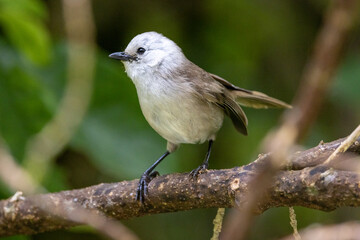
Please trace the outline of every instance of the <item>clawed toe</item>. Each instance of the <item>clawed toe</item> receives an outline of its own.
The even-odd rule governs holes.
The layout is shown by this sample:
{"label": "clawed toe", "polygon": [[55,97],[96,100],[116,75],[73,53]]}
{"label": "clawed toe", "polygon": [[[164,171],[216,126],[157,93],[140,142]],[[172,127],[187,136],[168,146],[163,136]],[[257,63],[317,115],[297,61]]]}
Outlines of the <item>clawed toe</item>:
{"label": "clawed toe", "polygon": [[142,202],[140,203],[144,203],[146,197],[148,193],[148,185],[151,181],[153,179],[158,176],[159,176],[159,172],[155,171],[151,173],[144,173],[140,178],[137,190],[136,199],[136,200]]}
{"label": "clawed toe", "polygon": [[150,181],[156,177],[160,176],[159,172],[157,171],[153,171],[153,172],[149,174],[150,180]]}
{"label": "clawed toe", "polygon": [[196,178],[197,180],[198,175],[203,172],[207,170],[208,169],[208,165],[204,163],[205,164],[203,164],[199,166],[195,169],[191,171],[189,175],[190,175],[191,178],[195,180]]}

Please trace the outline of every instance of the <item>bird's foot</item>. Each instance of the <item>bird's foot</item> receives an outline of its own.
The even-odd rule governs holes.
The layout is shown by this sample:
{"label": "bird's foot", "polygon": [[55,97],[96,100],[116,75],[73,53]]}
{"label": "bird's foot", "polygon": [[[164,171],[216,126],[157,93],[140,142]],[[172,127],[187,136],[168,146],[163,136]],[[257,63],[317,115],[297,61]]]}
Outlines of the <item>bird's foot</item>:
{"label": "bird's foot", "polygon": [[154,171],[150,173],[146,173],[146,171],[140,178],[137,190],[136,199],[136,200],[141,202],[143,204],[148,193],[148,185],[151,181],[151,180],[160,175],[159,172],[155,171]]}
{"label": "bird's foot", "polygon": [[199,174],[200,174],[208,169],[208,163],[204,163],[202,164],[195,169],[190,172],[190,174],[189,174],[192,179],[196,180]]}

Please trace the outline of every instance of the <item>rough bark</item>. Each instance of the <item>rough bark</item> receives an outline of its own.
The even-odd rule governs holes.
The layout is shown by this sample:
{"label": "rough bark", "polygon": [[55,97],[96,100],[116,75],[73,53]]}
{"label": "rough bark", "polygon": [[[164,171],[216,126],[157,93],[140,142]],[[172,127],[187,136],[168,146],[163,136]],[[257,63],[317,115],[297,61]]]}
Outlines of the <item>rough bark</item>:
{"label": "rough bark", "polygon": [[[48,213],[50,209],[63,209],[68,212],[75,206],[104,214],[117,219],[126,219],[145,215],[194,209],[199,208],[240,207],[244,202],[248,186],[253,176],[265,166],[270,154],[263,154],[255,161],[245,166],[222,170],[210,170],[200,175],[196,181],[190,179],[187,172],[160,176],[154,179],[149,186],[149,194],[144,205],[136,201],[135,197],[138,180],[101,184],[81,189],[9,199],[0,201],[0,236],[4,236],[20,234],[32,234],[70,227],[77,224]],[[326,211],[330,211],[343,206],[360,206],[360,199],[359,174],[355,172],[336,169],[320,164],[340,145],[342,139],[321,145],[308,150],[294,153],[289,160],[289,165],[283,169],[274,177],[272,187],[257,205],[256,213],[260,213],[272,207],[289,206],[301,206]],[[360,154],[360,138],[347,150],[357,155]]]}

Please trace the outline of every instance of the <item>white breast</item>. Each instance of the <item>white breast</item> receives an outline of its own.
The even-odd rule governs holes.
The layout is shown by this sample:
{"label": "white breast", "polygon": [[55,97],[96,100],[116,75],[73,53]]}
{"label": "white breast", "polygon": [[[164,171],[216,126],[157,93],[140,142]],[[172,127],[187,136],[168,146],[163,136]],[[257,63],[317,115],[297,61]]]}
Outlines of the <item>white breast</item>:
{"label": "white breast", "polygon": [[183,82],[176,84],[171,80],[158,78],[153,80],[154,75],[148,76],[142,75],[141,79],[133,79],[136,86],[142,111],[146,119],[155,131],[168,141],[176,144],[185,143],[201,143],[209,139],[214,139],[216,133],[222,125],[224,113],[220,108],[213,104],[199,98],[195,96],[189,83]]}

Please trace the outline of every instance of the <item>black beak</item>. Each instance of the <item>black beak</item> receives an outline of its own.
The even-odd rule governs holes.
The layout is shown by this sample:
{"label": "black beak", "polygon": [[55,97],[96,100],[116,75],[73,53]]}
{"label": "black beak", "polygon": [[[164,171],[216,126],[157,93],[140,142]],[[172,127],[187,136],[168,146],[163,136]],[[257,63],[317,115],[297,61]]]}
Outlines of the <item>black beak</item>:
{"label": "black beak", "polygon": [[132,56],[124,52],[117,52],[110,54],[109,57],[115,59],[123,61],[130,61],[137,60],[137,57]]}

